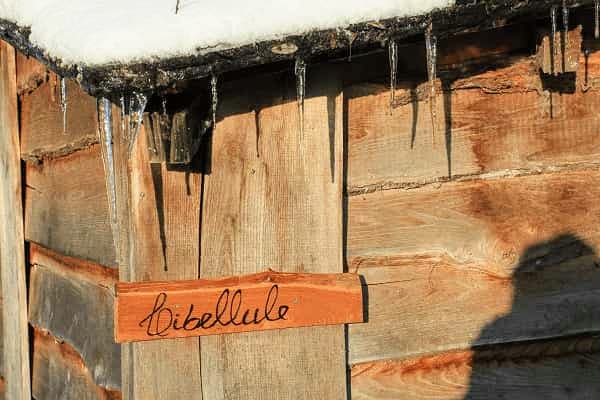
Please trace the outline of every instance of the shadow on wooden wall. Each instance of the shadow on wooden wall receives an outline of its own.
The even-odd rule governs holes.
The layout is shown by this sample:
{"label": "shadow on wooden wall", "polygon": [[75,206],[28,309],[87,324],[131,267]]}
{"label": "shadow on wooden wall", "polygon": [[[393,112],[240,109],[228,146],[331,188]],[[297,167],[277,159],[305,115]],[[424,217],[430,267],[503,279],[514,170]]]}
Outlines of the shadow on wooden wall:
{"label": "shadow on wooden wall", "polygon": [[[511,278],[514,289],[512,306],[509,312],[483,328],[477,342],[492,342],[502,338],[506,333],[517,325],[530,325],[535,336],[535,327],[554,325],[553,333],[568,335],[559,339],[528,341],[506,345],[485,346],[473,349],[472,368],[465,400],[488,399],[535,399],[548,398],[591,399],[600,397],[600,336],[586,334],[574,336],[574,332],[585,330],[584,326],[600,322],[600,311],[589,298],[591,289],[600,287],[600,260],[592,247],[572,234],[565,234],[530,247],[523,253]],[[553,301],[542,305],[538,299],[551,297]],[[579,293],[565,289],[577,285]],[[540,330],[539,335],[543,338],[544,332]]]}

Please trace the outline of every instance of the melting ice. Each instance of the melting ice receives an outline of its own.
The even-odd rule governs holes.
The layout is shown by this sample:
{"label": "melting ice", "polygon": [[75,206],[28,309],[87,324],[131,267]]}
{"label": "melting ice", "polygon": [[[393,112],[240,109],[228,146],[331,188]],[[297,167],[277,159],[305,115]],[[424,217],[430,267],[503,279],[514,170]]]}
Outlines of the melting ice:
{"label": "melting ice", "polygon": [[390,39],[388,45],[388,52],[390,68],[390,113],[392,112],[395,102],[395,94],[397,82],[397,67],[398,63],[397,48],[397,44],[394,39]]}
{"label": "melting ice", "polygon": [[62,113],[63,123],[63,133],[66,133],[67,127],[67,91],[66,80],[63,76],[60,79],[60,105]]}
{"label": "melting ice", "polygon": [[297,100],[299,112],[299,119],[301,137],[303,135],[304,121],[304,104],[306,84],[306,64],[302,58],[297,58],[295,62],[295,68],[294,68],[296,79],[296,84]]}
{"label": "melting ice", "polygon": [[217,76],[213,74],[211,77],[211,111],[212,121],[213,131],[216,127],[216,118],[218,103],[218,91],[217,86],[218,80]]}
{"label": "melting ice", "polygon": [[430,111],[432,123],[432,141],[435,140],[436,126],[436,106],[435,102],[436,94],[435,86],[436,76],[437,52],[437,40],[432,31],[432,26],[430,25],[425,33],[427,63],[427,71],[430,90]]}
{"label": "melting ice", "polygon": [[101,148],[102,159],[106,176],[107,196],[108,194],[110,217],[110,223],[115,243],[115,249],[118,249],[119,244],[116,203],[116,182],[114,164],[113,137],[112,122],[112,104],[107,98],[101,98],[98,102],[99,130],[99,140]]}
{"label": "melting ice", "polygon": [[130,117],[129,115],[130,127],[130,135],[128,149],[128,154],[131,154],[140,129],[142,124],[143,119],[143,115],[147,104],[147,96],[142,93],[134,93],[130,96],[129,107]]}

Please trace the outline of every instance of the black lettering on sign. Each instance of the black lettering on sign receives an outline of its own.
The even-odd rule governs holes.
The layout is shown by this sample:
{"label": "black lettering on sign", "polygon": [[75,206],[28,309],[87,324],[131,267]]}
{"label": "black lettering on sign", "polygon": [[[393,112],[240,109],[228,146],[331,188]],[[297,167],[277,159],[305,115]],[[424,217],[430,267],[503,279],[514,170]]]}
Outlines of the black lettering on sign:
{"label": "black lettering on sign", "polygon": [[149,314],[139,322],[139,327],[145,327],[148,336],[155,336],[164,337],[168,336],[170,330],[179,330],[192,331],[200,329],[210,329],[218,325],[225,327],[229,325],[256,325],[266,321],[272,322],[284,319],[289,310],[289,305],[277,305],[279,289],[275,283],[268,291],[265,301],[264,308],[244,309],[243,304],[243,294],[241,289],[237,289],[233,293],[228,289],[224,289],[218,298],[213,311],[202,311],[194,312],[194,304],[189,305],[185,318],[181,320],[181,314],[173,310],[168,304],[168,296],[163,291],[156,296],[153,308]]}

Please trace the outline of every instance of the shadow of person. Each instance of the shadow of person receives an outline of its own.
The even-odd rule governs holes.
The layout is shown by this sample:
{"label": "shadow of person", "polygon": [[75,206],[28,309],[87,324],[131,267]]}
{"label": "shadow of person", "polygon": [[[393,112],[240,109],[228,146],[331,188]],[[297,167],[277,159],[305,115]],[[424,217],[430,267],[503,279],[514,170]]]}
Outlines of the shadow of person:
{"label": "shadow of person", "polygon": [[509,400],[564,399],[600,399],[600,336],[593,336],[589,332],[600,329],[600,262],[592,247],[574,235],[565,234],[527,248],[512,275],[513,290],[513,302],[509,312],[485,326],[474,343],[471,375],[465,400],[482,400],[505,399]]}

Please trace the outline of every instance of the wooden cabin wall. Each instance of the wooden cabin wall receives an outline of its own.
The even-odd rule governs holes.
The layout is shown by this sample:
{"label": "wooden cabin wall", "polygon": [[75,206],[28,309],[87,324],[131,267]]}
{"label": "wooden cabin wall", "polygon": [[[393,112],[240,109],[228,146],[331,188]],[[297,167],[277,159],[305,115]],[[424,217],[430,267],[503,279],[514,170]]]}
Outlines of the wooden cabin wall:
{"label": "wooden cabin wall", "polygon": [[[510,41],[494,55],[498,65],[489,69],[490,58],[480,52],[485,36],[472,34],[457,44],[463,48],[437,46],[440,57],[435,108],[436,135],[433,135],[427,84],[410,79],[400,81],[396,104],[390,111],[390,92],[384,83],[357,83],[345,88],[347,136],[347,228],[346,255],[348,271],[363,274],[368,285],[369,322],[348,327],[352,399],[489,399],[597,398],[600,393],[598,338],[589,334],[599,330],[600,236],[597,207],[600,146],[600,53],[592,52],[587,60],[582,51],[578,52],[579,67],[576,76],[551,79],[540,75],[535,57],[517,40]],[[482,71],[456,77],[450,72],[461,68],[475,70],[483,63]],[[457,64],[454,59],[470,52],[476,56]],[[532,37],[530,27],[515,33],[525,39]]]}
{"label": "wooden cabin wall", "polygon": [[32,328],[32,396],[36,399],[121,399],[120,346],[113,342],[113,285],[119,279],[112,234],[108,218],[108,205],[103,167],[97,136],[96,100],[83,92],[76,82],[68,81],[68,96],[67,127],[64,133],[59,94],[60,84],[57,77],[37,61],[17,54],[17,83],[20,111],[21,157],[24,162],[24,178],[25,238],[29,243],[29,322]]}
{"label": "wooden cabin wall", "polygon": [[[600,147],[600,52],[580,53],[577,76],[551,79],[540,76],[533,50],[538,31],[528,24],[440,41],[434,135],[425,72],[423,42],[402,46],[395,106],[390,108],[387,55],[370,55],[345,63],[309,68],[304,130],[300,136],[293,74],[287,73],[248,78],[221,86],[218,122],[202,166],[184,171],[149,164],[143,131],[132,155],[123,154],[118,110],[114,107],[119,227],[119,249],[115,249],[97,127],[96,102],[69,82],[67,133],[63,132],[56,77],[31,59],[17,57],[17,83],[20,96],[21,156],[25,163],[25,236],[29,244],[29,321],[33,328],[32,388],[35,399],[191,398],[204,399],[273,398],[342,398],[363,399],[487,399],[493,396],[514,399],[595,398],[600,391],[599,344],[595,334],[600,329],[597,195]],[[117,280],[148,280],[211,277],[254,272],[268,267],[298,271],[359,272],[367,282],[368,323],[339,327],[309,328],[151,342],[120,346],[112,344],[112,284]]]}

